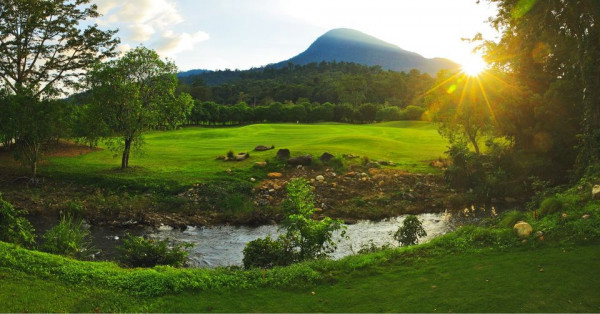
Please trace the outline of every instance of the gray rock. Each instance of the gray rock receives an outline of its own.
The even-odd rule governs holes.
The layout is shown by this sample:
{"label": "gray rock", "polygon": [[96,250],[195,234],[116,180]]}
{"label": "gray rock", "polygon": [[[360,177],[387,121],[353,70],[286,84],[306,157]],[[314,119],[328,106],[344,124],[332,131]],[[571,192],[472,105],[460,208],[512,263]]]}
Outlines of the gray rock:
{"label": "gray rock", "polygon": [[288,149],[279,149],[276,156],[277,156],[278,159],[286,159],[290,158],[290,150]]}
{"label": "gray rock", "polygon": [[313,157],[310,155],[303,155],[298,157],[290,158],[287,163],[293,166],[301,165],[306,166],[311,165]]}

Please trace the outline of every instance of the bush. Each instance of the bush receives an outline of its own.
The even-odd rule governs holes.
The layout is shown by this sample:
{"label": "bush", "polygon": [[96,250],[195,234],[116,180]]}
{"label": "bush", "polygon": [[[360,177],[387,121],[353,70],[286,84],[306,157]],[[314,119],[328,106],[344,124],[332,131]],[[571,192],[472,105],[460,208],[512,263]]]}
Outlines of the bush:
{"label": "bush", "polygon": [[407,246],[414,245],[418,243],[418,237],[423,237],[427,235],[421,223],[416,216],[412,215],[408,215],[403,222],[403,225],[398,229],[394,235],[394,238],[399,242],[401,246]]}
{"label": "bush", "polygon": [[[280,205],[285,217],[280,226],[286,232],[273,242],[270,237],[249,242],[244,250],[244,267],[268,267],[276,265],[286,265],[296,262],[326,256],[335,250],[337,244],[333,239],[333,232],[340,229],[344,229],[343,222],[326,217],[320,221],[314,220],[310,217],[315,213],[314,198],[311,187],[305,179],[299,178],[290,181],[287,186],[288,195]],[[342,238],[345,234],[345,230],[342,230]]]}
{"label": "bush", "polygon": [[502,218],[499,223],[500,226],[508,228],[512,228],[518,221],[526,220],[526,218],[527,218],[525,213],[517,210],[511,210],[503,214]]}
{"label": "bush", "polygon": [[42,236],[42,244],[39,249],[49,253],[63,255],[75,258],[80,258],[90,252],[91,248],[91,236],[89,230],[85,230],[82,226],[82,220],[79,219],[75,220],[69,215],[62,217],[60,223],[49,230]]}
{"label": "bush", "polygon": [[1,241],[23,245],[31,247],[35,244],[35,240],[34,229],[30,222],[23,216],[27,214],[27,211],[16,209],[10,203],[3,200],[0,193],[0,241]]}
{"label": "bush", "polygon": [[293,261],[293,253],[288,243],[287,243],[281,238],[274,240],[268,236],[263,239],[257,239],[248,243],[247,244],[243,251],[243,264],[246,269],[253,268],[271,268],[275,266],[285,266],[290,265]]}
{"label": "bush", "polygon": [[539,211],[538,212],[540,216],[544,216],[559,212],[563,209],[563,202],[559,199],[555,197],[551,197],[544,199],[540,205]]}
{"label": "bush", "polygon": [[147,239],[140,237],[128,235],[124,240],[122,245],[117,248],[121,254],[118,260],[123,264],[130,267],[153,267],[157,265],[167,265],[180,267],[186,264],[189,251],[194,244],[188,243],[175,244],[169,247],[169,240],[161,240]]}

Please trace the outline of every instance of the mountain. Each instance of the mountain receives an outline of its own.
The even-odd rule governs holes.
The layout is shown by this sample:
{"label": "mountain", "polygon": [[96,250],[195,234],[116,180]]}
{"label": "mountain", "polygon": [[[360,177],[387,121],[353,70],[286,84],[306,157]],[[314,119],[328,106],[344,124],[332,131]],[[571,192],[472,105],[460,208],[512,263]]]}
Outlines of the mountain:
{"label": "mountain", "polygon": [[423,72],[435,75],[440,69],[455,69],[460,66],[448,59],[438,58],[428,59],[416,53],[404,50],[397,46],[386,42],[374,37],[355,30],[343,28],[331,30],[321,36],[309,46],[307,50],[292,58],[272,65],[277,68],[286,66],[290,63],[302,65],[314,62],[329,61],[339,61],[352,62],[371,66],[379,65],[386,70],[403,71],[407,72],[415,68]]}
{"label": "mountain", "polygon": [[186,77],[197,75],[208,72],[210,72],[210,70],[200,69],[195,69],[187,71],[184,72],[180,72],[176,75],[181,78]]}

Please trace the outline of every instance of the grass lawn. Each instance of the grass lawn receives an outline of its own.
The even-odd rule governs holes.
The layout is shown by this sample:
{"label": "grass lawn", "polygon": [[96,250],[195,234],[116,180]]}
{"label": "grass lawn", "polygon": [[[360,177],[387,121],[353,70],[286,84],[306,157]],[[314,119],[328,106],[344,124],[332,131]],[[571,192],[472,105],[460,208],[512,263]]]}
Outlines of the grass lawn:
{"label": "grass lawn", "polygon": [[507,252],[467,253],[449,254],[432,258],[416,258],[332,275],[330,281],[313,287],[278,289],[218,290],[197,292],[191,291],[180,294],[151,298],[136,297],[95,287],[68,286],[54,280],[44,280],[20,273],[0,268],[0,312],[42,311],[47,312],[67,311],[90,312],[97,308],[102,311],[203,312],[600,312],[600,302],[600,245],[596,245],[556,246],[534,249],[513,249]]}
{"label": "grass lawn", "polygon": [[[134,168],[124,173],[116,170],[120,165],[120,153],[106,149],[74,157],[54,157],[45,165],[41,167],[41,172],[46,175],[76,178],[87,177],[117,177],[123,179],[140,179],[152,181],[174,181],[184,185],[197,182],[203,179],[212,177],[218,172],[231,168],[247,168],[257,161],[273,158],[279,148],[289,148],[293,156],[309,153],[316,157],[326,151],[338,156],[347,153],[368,157],[373,160],[385,159],[394,161],[400,168],[416,172],[430,172],[434,169],[428,166],[428,162],[442,156],[446,148],[446,141],[441,138],[433,124],[425,122],[402,121],[387,123],[362,125],[340,124],[259,124],[240,127],[220,128],[208,128],[192,127],[166,132],[151,132],[145,135],[145,144],[143,154],[135,154],[131,157],[130,164]],[[218,155],[224,155],[230,150],[237,152],[250,152],[251,158],[242,162],[226,162],[215,160]],[[258,145],[275,145],[276,149],[264,152],[254,152],[253,148]]]}

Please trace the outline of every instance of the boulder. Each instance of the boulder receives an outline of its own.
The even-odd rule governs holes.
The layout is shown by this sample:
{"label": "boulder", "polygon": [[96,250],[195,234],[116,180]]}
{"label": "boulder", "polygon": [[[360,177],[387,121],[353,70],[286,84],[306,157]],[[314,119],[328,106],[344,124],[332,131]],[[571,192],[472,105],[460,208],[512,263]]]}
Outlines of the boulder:
{"label": "boulder", "polygon": [[382,166],[377,162],[370,162],[365,165],[365,166],[367,169],[374,168],[379,168]]}
{"label": "boulder", "polygon": [[237,161],[241,161],[246,159],[250,157],[251,156],[247,153],[239,153],[235,156],[235,160]]}
{"label": "boulder", "polygon": [[327,152],[324,152],[320,157],[319,159],[323,162],[326,163],[328,162],[335,157],[335,156]]}
{"label": "boulder", "polygon": [[595,185],[592,189],[592,198],[595,200],[600,199],[600,185]]}
{"label": "boulder", "polygon": [[270,172],[272,173],[268,173],[267,176],[269,178],[280,178],[284,175],[282,173],[276,172]]}
{"label": "boulder", "polygon": [[291,157],[288,161],[288,164],[295,166],[300,165],[306,166],[311,165],[313,159],[311,155],[304,155],[292,158]]}
{"label": "boulder", "polygon": [[276,156],[279,159],[286,159],[290,158],[290,153],[289,149],[279,149]]}
{"label": "boulder", "polygon": [[531,234],[533,230],[530,224],[527,224],[529,223],[522,221],[518,221],[513,227],[513,229],[519,238],[527,238]]}
{"label": "boulder", "polygon": [[268,147],[264,145],[259,145],[254,148],[255,151],[264,151],[272,149],[274,149],[274,146]]}
{"label": "boulder", "polygon": [[255,162],[255,165],[259,167],[265,167],[267,166],[267,162],[266,161],[263,161],[259,162]]}

